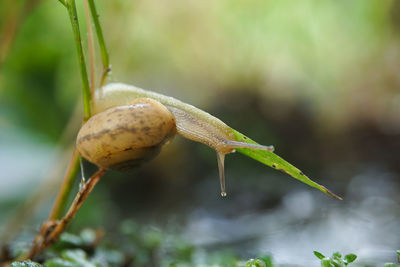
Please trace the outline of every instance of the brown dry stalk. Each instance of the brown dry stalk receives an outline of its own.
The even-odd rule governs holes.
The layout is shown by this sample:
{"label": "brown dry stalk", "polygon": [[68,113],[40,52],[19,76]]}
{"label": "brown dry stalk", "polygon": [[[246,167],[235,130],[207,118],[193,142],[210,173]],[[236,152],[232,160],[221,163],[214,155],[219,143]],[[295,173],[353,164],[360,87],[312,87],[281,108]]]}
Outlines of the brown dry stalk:
{"label": "brown dry stalk", "polygon": [[49,220],[44,223],[43,224],[39,233],[36,237],[29,252],[18,259],[18,260],[22,260],[31,259],[42,252],[48,247],[56,242],[65,229],[76,214],[90,193],[103,175],[105,174],[106,170],[104,169],[99,169],[96,173],[91,176],[89,180],[85,183],[81,189],[77,194],[69,209],[64,217],[57,221]]}

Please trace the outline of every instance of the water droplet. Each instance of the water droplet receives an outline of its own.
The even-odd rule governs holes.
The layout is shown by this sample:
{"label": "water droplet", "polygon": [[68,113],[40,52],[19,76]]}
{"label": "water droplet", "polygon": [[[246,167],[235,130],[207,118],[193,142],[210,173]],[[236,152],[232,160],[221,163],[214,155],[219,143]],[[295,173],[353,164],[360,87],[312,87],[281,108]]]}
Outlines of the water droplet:
{"label": "water droplet", "polygon": [[227,193],[226,195],[226,192],[221,192],[221,195],[222,197],[226,197]]}

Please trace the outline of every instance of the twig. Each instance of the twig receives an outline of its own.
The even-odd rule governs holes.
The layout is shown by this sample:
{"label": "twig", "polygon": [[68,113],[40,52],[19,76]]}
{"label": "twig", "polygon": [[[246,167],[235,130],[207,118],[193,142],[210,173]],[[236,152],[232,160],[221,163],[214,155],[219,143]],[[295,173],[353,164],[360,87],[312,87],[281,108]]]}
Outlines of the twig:
{"label": "twig", "polygon": [[77,194],[74,200],[65,216],[59,221],[49,220],[42,225],[40,233],[36,237],[29,252],[25,255],[19,258],[18,260],[32,259],[34,257],[39,254],[49,246],[55,243],[63,232],[69,223],[74,217],[90,193],[103,175],[105,174],[106,170],[104,169],[99,169],[96,173],[92,175],[90,179],[88,180]]}

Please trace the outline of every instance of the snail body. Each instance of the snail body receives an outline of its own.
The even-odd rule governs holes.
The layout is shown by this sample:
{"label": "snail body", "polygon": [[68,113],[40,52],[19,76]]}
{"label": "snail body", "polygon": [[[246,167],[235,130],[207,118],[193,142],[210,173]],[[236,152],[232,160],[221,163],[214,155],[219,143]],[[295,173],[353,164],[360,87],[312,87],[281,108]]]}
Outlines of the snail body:
{"label": "snail body", "polygon": [[273,147],[245,143],[236,141],[231,128],[221,121],[208,113],[174,98],[121,83],[112,83],[96,90],[92,104],[93,116],[82,126],[77,138],[77,148],[81,155],[89,161],[105,169],[127,169],[134,165],[150,159],[157,155],[163,145],[172,137],[177,134],[194,141],[202,143],[214,149],[217,153],[221,190],[221,195],[225,196],[224,158],[226,154],[234,152],[235,148],[246,148],[273,151]]}

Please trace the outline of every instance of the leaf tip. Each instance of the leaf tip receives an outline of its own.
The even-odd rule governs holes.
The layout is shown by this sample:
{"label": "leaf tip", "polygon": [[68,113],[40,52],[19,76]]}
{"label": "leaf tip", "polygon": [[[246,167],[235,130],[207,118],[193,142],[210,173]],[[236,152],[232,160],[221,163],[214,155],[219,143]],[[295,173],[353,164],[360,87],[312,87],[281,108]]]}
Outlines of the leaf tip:
{"label": "leaf tip", "polygon": [[343,200],[343,198],[337,195],[325,187],[323,186],[320,187],[324,190],[324,192],[330,196],[339,200]]}

